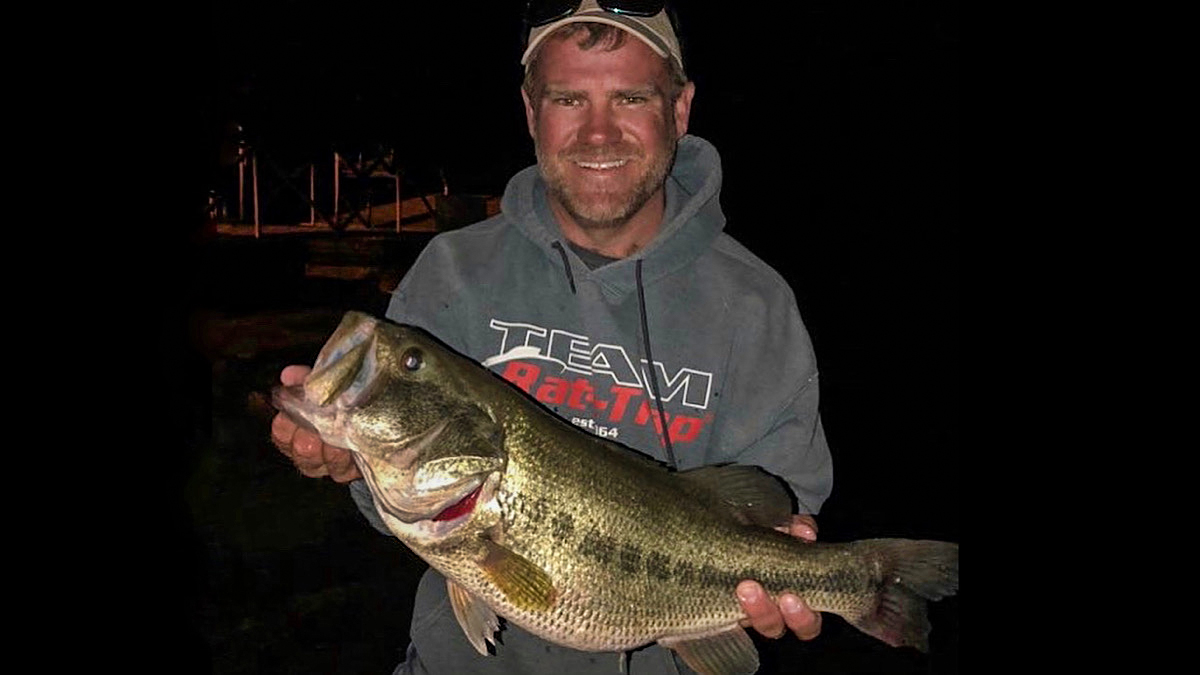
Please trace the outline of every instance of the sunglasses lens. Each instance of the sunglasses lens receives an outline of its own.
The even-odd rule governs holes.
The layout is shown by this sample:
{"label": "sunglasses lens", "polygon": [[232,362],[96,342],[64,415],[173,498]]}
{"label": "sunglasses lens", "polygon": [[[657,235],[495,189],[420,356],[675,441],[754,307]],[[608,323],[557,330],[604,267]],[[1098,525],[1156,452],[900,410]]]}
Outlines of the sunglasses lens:
{"label": "sunglasses lens", "polygon": [[525,18],[528,26],[533,27],[540,26],[570,15],[577,10],[580,4],[580,0],[531,0],[527,3]]}
{"label": "sunglasses lens", "polygon": [[598,0],[599,6],[606,11],[617,14],[624,14],[644,17],[653,16],[664,10],[665,0]]}

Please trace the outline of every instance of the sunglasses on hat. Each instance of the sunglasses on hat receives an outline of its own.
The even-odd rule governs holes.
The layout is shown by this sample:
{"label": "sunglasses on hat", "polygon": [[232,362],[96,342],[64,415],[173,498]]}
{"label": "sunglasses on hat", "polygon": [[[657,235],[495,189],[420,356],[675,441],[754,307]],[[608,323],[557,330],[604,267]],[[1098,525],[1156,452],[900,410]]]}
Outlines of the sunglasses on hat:
{"label": "sunglasses on hat", "polygon": [[[537,27],[571,15],[578,10],[582,3],[581,0],[530,0],[527,5],[525,15],[526,24],[530,27]],[[598,7],[609,13],[643,17],[653,16],[664,10],[665,0],[597,0]]]}

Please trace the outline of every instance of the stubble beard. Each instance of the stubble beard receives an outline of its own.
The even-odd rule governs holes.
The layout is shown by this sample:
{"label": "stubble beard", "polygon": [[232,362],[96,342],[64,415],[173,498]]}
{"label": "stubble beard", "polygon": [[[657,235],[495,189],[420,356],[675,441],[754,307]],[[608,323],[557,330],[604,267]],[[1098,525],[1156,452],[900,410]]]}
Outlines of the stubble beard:
{"label": "stubble beard", "polygon": [[649,162],[630,190],[620,189],[598,193],[580,194],[569,182],[565,169],[578,161],[592,161],[627,159],[633,162],[647,162],[646,152],[620,143],[598,149],[569,147],[548,158],[535,139],[535,149],[540,171],[551,197],[561,205],[580,227],[586,230],[615,229],[627,223],[662,187],[673,164],[677,147],[673,124],[669,123],[664,142]]}

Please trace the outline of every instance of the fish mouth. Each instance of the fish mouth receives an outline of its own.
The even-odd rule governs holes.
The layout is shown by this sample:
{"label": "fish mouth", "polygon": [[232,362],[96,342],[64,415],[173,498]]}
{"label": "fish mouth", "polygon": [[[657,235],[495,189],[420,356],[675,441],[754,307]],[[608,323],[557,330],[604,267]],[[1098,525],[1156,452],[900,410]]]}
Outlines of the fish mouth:
{"label": "fish mouth", "polygon": [[481,480],[479,485],[468,494],[457,502],[449,506],[433,517],[431,520],[435,522],[451,521],[468,514],[474,511],[478,498],[483,489],[484,484]]}
{"label": "fish mouth", "polygon": [[476,476],[459,482],[452,490],[439,490],[438,494],[441,498],[435,500],[434,495],[429,495],[425,503],[426,507],[416,520],[444,523],[458,522],[467,518],[473,513],[486,481],[486,476]]}
{"label": "fish mouth", "polygon": [[473,487],[458,499],[452,501],[431,517],[408,524],[408,531],[417,538],[431,543],[436,542],[443,544],[455,540],[455,534],[472,520],[480,506],[488,504],[496,497],[501,474],[497,472],[473,482]]}
{"label": "fish mouth", "polygon": [[459,523],[466,520],[473,512],[488,480],[488,474],[469,476],[448,485],[441,486],[434,490],[423,491],[409,487],[399,491],[386,488],[379,479],[375,466],[360,453],[352,450],[352,455],[381,510],[407,524],[422,522],[447,523]]}
{"label": "fish mouth", "polygon": [[[322,436],[323,440],[333,433],[337,417],[337,411],[333,408],[317,406],[306,400],[303,385],[288,386],[278,385],[271,390],[272,406],[289,417],[297,426]],[[334,444],[345,444],[345,440],[337,437]]]}

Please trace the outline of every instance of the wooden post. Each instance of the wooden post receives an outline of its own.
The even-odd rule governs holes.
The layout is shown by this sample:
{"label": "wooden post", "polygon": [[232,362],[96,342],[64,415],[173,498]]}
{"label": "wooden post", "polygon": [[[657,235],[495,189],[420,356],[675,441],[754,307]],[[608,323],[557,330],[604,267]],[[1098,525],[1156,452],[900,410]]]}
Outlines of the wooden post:
{"label": "wooden post", "polygon": [[255,237],[259,238],[261,233],[259,201],[258,196],[257,165],[256,155],[251,155],[252,169],[253,193],[254,218],[255,228]]}
{"label": "wooden post", "polygon": [[401,193],[399,172],[394,173],[395,191],[396,215],[396,231],[399,235],[401,231]]}
{"label": "wooden post", "polygon": [[335,150],[334,157],[334,197],[333,220],[332,226],[336,229],[339,221],[339,201],[340,179],[340,159],[339,155]]}
{"label": "wooden post", "polygon": [[308,223],[310,227],[315,225],[315,162],[310,165],[310,219]]}
{"label": "wooden post", "polygon": [[240,225],[245,222],[244,207],[245,163],[245,156],[243,150],[239,147],[238,170],[239,181],[238,192],[238,221]]}

